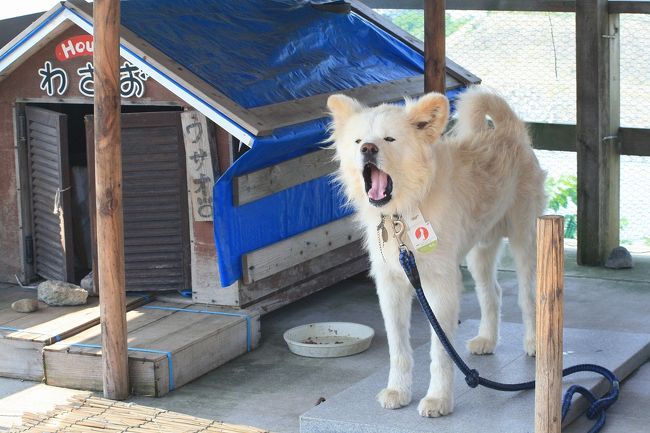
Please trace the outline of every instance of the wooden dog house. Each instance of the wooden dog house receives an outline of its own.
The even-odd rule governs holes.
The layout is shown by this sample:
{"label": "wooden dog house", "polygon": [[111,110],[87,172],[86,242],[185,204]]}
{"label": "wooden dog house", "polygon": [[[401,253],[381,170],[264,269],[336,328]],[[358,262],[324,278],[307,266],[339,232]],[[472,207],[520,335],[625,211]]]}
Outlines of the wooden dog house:
{"label": "wooden dog house", "polygon": [[[126,291],[191,290],[196,302],[238,307],[256,306],[266,312],[367,269],[367,264],[358,235],[329,176],[335,169],[326,150],[320,149],[328,128],[324,102],[331,93],[345,93],[372,105],[423,93],[422,44],[358,2],[325,4],[253,0],[241,2],[142,0],[122,3],[121,66]],[[80,0],[69,0],[48,11],[0,50],[0,241],[0,281],[29,281],[39,277],[76,282],[93,267],[95,244],[92,234],[94,209],[92,136],[93,124],[92,5]],[[448,59],[446,84],[449,96],[479,79]]]}

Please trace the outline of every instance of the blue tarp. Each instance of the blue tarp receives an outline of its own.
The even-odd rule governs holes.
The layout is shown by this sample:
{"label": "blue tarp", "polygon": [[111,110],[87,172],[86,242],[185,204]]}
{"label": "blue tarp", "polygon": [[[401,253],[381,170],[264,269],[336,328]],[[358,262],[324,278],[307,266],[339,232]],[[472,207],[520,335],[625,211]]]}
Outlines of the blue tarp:
{"label": "blue tarp", "polygon": [[239,158],[217,182],[213,190],[214,204],[214,227],[222,286],[227,286],[240,278],[242,274],[241,258],[243,254],[332,221],[346,215],[350,212],[342,207],[343,201],[336,188],[327,176],[310,181],[238,207],[233,205],[233,192],[232,179],[237,176],[302,155],[321,146],[325,136],[325,119],[280,129],[274,135],[256,140],[252,148]]}
{"label": "blue tarp", "polygon": [[413,76],[422,73],[422,56],[399,41],[354,14],[341,14],[317,10],[308,1],[290,0],[130,0],[121,3],[123,25],[180,64],[245,108],[249,108]]}
{"label": "blue tarp", "polygon": [[[424,56],[359,16],[317,10],[306,0],[130,0],[121,3],[123,25],[243,107],[250,108],[415,76],[423,73]],[[272,136],[255,138],[251,148],[218,180],[213,190],[215,235],[222,286],[226,287],[242,277],[241,255],[345,216],[349,211],[341,207],[343,200],[328,177],[319,178],[239,207],[233,206],[232,181],[234,177],[305,154],[321,146],[326,135],[327,118],[276,130]]]}

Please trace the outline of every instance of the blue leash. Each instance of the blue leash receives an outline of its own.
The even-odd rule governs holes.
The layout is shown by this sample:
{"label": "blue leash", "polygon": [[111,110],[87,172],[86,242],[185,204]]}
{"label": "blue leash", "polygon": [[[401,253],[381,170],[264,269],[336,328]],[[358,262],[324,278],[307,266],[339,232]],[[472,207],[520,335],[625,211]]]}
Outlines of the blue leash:
{"label": "blue leash", "polygon": [[[492,389],[503,391],[517,391],[534,389],[536,381],[508,384],[497,382],[481,377],[477,369],[472,369],[463,361],[450,342],[427,301],[422,288],[419,274],[413,253],[407,249],[404,245],[400,245],[400,263],[416,293],[419,302],[432,327],[449,356],[465,376],[465,380],[472,389],[480,385]],[[586,411],[587,417],[591,420],[597,419],[595,423],[588,433],[598,433],[605,424],[606,416],[605,411],[618,399],[620,386],[619,381],[613,372],[601,366],[590,364],[580,364],[564,369],[562,375],[564,377],[577,372],[584,371],[594,372],[602,375],[611,383],[610,390],[606,395],[599,399],[589,390],[579,385],[573,385],[566,391],[562,405],[562,419],[564,419],[569,410],[573,397],[577,393],[582,395],[589,401],[590,405]]]}

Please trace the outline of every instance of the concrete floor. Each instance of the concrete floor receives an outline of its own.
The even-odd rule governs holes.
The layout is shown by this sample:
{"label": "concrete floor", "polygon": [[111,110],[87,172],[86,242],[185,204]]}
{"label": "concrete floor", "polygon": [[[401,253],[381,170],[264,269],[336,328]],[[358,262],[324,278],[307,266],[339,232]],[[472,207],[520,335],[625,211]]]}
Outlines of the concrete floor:
{"label": "concrete floor", "polygon": [[[329,398],[368,376],[388,362],[386,338],[373,284],[364,277],[356,277],[262,317],[262,342],[259,348],[188,384],[160,399],[136,397],[129,400],[140,404],[158,407],[202,417],[234,423],[253,425],[279,432],[298,432],[299,416],[314,406],[320,398]],[[574,266],[575,254],[568,250],[565,286],[565,327],[647,333],[650,342],[650,258],[636,257],[635,269],[615,271],[598,268],[585,268]],[[352,321],[367,324],[375,329],[376,335],[370,349],[361,354],[345,358],[327,359],[301,358],[290,353],[282,338],[283,332],[290,327],[316,321]],[[43,411],[66,400],[74,391],[34,383],[0,378],[0,431],[19,421],[22,411]],[[605,432],[642,432],[650,423],[650,364],[646,363],[623,384],[620,401],[609,411]],[[520,314],[516,302],[516,277],[506,256],[499,277],[504,293],[502,321],[520,322]],[[471,280],[466,274],[466,291],[463,297],[461,319],[478,319],[480,315]],[[414,310],[412,325],[413,347],[423,344],[430,339],[426,320],[419,310]],[[583,432],[589,430],[590,422],[583,419],[570,426],[566,432]]]}

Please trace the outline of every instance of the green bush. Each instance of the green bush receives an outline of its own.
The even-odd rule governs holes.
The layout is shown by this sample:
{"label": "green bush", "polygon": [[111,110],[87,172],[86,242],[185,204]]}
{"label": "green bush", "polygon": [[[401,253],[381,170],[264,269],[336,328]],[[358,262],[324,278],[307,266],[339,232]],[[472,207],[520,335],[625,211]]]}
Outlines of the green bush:
{"label": "green bush", "polygon": [[571,204],[577,207],[577,180],[576,176],[570,175],[562,175],[558,178],[548,177],[546,181],[546,191],[549,198],[548,207],[557,213],[563,213],[565,218],[565,238],[572,239],[576,239],[577,231],[577,218],[575,213],[559,212],[568,210]]}

